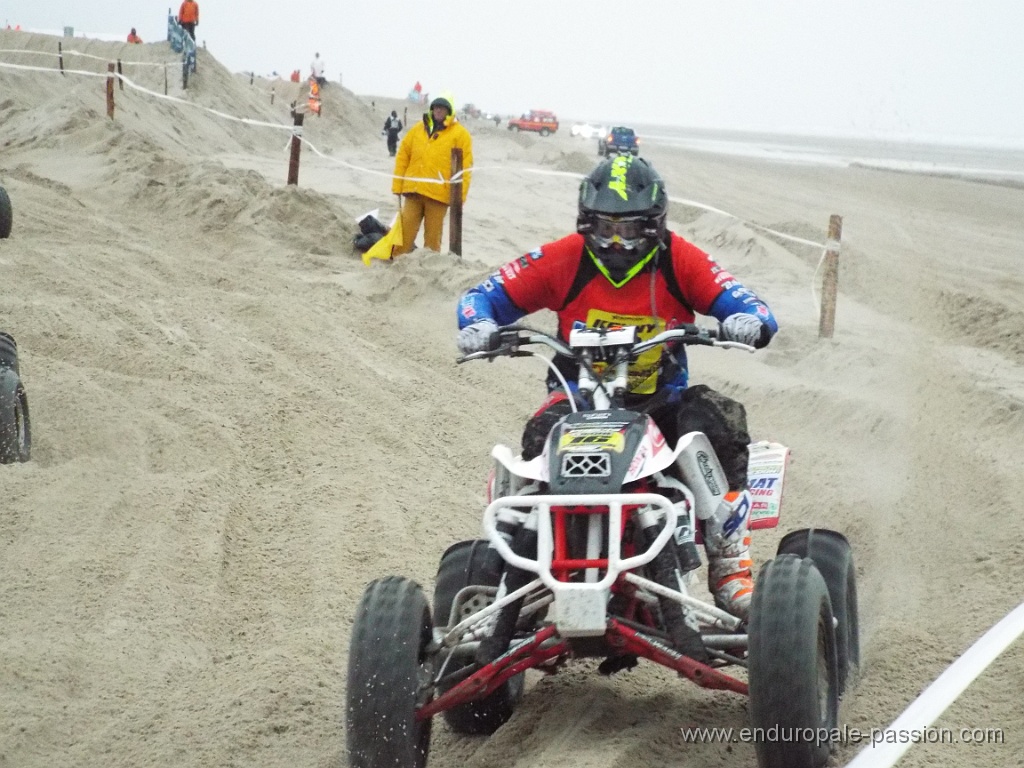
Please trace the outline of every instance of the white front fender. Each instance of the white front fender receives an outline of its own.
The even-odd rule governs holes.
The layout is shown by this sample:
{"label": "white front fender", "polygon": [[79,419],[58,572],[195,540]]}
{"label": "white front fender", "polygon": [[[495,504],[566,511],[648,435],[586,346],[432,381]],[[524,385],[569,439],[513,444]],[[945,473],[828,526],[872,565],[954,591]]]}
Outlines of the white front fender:
{"label": "white front fender", "polygon": [[530,460],[524,460],[506,445],[498,444],[491,450],[491,456],[511,473],[518,477],[545,482],[549,481],[548,466],[546,459],[546,452]]}

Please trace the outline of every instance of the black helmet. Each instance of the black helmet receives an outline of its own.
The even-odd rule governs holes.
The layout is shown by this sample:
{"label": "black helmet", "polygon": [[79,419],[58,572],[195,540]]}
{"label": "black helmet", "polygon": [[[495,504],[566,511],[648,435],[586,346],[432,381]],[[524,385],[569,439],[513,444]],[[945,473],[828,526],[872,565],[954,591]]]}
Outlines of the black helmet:
{"label": "black helmet", "polygon": [[428,107],[432,110],[436,107],[441,106],[445,107],[448,111],[449,115],[454,115],[455,111],[454,107],[455,103],[454,98],[449,92],[445,92],[433,99]]}
{"label": "black helmet", "polygon": [[618,155],[600,163],[582,182],[580,188],[577,231],[585,236],[587,250],[601,271],[616,287],[620,287],[637,274],[653,259],[665,237],[668,199],[661,176],[643,159],[632,155]]}

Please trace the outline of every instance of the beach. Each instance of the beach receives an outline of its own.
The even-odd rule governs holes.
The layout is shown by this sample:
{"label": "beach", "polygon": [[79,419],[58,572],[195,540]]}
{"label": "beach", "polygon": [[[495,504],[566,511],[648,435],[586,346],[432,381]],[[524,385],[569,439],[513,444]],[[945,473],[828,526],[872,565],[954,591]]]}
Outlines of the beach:
{"label": "beach", "polygon": [[[405,575],[432,590],[438,560],[452,542],[479,537],[491,446],[517,445],[523,424],[544,398],[542,363],[516,360],[456,365],[457,296],[505,262],[575,229],[578,179],[598,162],[594,143],[562,131],[543,139],[471,119],[475,169],[464,214],[462,255],[424,250],[366,267],[351,246],[357,219],[372,209],[387,224],[396,211],[382,123],[393,108],[415,121],[422,108],[399,98],[355,94],[333,82],[324,87],[321,117],[306,116],[298,185],[287,186],[292,101],[306,98],[301,85],[228,72],[204,49],[186,92],[170,47],[77,40],[65,68],[99,74],[117,57],[137,89],[115,87],[115,117],[107,118],[104,78],[56,72],[56,37],[0,31],[0,59],[26,68],[0,68],[0,181],[14,205],[13,232],[0,246],[0,329],[16,337],[32,416],[33,460],[0,469],[0,766],[346,766],[343,706],[349,634],[364,584],[383,575]],[[790,529],[821,526],[845,533],[854,548],[860,603],[863,668],[841,705],[841,722],[865,731],[885,727],[960,654],[1022,600],[1024,546],[1016,527],[1024,405],[1024,312],[1020,307],[1023,190],[1016,185],[872,167],[776,161],[641,142],[672,196],[669,227],[707,251],[773,307],[781,329],[769,347],[753,355],[704,348],[690,354],[691,381],[706,383],[745,403],[753,438],[785,443],[792,451],[780,528],[755,532],[752,555],[760,566]],[[704,690],[650,663],[606,679],[586,660],[550,677],[528,675],[528,691],[512,720],[487,739],[456,736],[437,719],[429,765],[474,768],[584,768],[755,765],[752,743],[683,743],[681,727],[747,727],[747,700],[735,694]],[[1018,639],[936,722],[937,728],[1000,730],[1005,743],[917,744],[899,766],[1024,766],[1020,692],[1024,687],[1024,645]],[[774,233],[823,244],[832,214],[844,220],[834,337],[818,336],[822,249]],[[864,745],[846,742],[832,760],[842,766]]]}

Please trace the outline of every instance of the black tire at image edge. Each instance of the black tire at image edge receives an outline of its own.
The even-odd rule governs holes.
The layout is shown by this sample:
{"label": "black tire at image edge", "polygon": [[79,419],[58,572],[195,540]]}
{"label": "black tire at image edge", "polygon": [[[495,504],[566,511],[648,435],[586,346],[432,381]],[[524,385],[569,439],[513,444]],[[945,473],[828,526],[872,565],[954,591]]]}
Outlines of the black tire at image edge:
{"label": "black tire at image edge", "polygon": [[4,188],[0,185],[0,239],[5,239],[9,237],[11,233],[13,220],[13,214],[12,205],[8,194]]}

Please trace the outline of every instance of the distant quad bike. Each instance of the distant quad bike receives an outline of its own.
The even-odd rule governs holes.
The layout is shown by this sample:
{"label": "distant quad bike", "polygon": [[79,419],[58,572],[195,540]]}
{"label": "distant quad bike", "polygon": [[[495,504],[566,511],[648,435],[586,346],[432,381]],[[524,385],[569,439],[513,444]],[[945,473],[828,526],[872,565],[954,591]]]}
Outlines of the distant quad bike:
{"label": "distant quad bike", "polygon": [[6,333],[0,332],[0,464],[7,464],[17,462],[25,462],[30,459],[31,441],[29,412],[27,396],[20,375],[16,343],[13,337]]}
{"label": "distant quad bike", "polygon": [[0,186],[0,239],[5,239],[9,237],[11,233],[13,218],[12,206],[9,196],[4,188]]}
{"label": "distant quad bike", "polygon": [[[684,434],[672,448],[649,415],[623,408],[629,361],[664,344],[754,349],[717,338],[717,331],[686,324],[640,342],[637,327],[572,330],[568,343],[522,326],[506,326],[493,335],[489,349],[459,360],[540,355],[523,347],[543,344],[579,364],[578,390],[591,407],[568,415],[552,428],[541,456],[527,461],[506,446],[496,445],[484,526],[487,539],[457,542],[441,556],[431,607],[420,585],[397,575],[370,582],[358,606],[350,642],[346,711],[348,749],[352,768],[424,768],[428,758],[432,717],[441,712],[451,729],[462,734],[491,734],[511,717],[523,693],[523,675],[528,668],[551,674],[578,658],[600,658],[604,675],[635,666],[639,656],[662,665],[702,686],[747,696],[760,768],[818,768],[826,763],[836,735],[838,701],[859,662],[858,610],[852,549],[840,533],[822,529],[796,530],[782,539],[776,556],[758,574],[748,623],[690,594],[690,578],[701,563],[697,548],[702,522],[717,514],[726,488],[723,469],[704,433]],[[752,529],[776,526],[788,449],[772,442],[751,445]],[[477,649],[517,602],[520,607],[510,649],[487,663],[477,662]],[[745,667],[747,681],[725,673],[729,667]]]}

